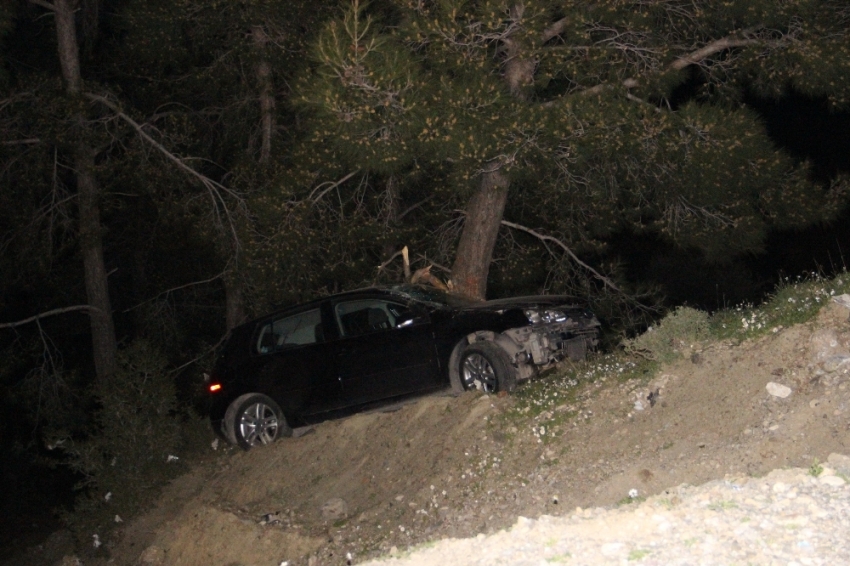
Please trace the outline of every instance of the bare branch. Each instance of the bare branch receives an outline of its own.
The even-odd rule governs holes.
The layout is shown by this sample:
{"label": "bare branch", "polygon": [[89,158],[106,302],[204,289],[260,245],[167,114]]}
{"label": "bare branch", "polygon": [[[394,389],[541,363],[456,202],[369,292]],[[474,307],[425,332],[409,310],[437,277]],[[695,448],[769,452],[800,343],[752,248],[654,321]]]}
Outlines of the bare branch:
{"label": "bare branch", "polygon": [[738,33],[732,34],[723,38],[716,40],[701,48],[677,59],[669,65],[669,69],[674,70],[681,70],[693,64],[699,63],[710,56],[730,48],[746,46],[759,43],[760,39],[741,37],[751,34],[762,25],[758,25]]}
{"label": "bare branch", "polygon": [[222,278],[226,272],[222,272],[210,278],[203,280],[191,282],[186,284],[174,287],[161,292],[155,296],[127,309],[121,312],[126,313],[142,306],[157,299],[162,296],[169,294],[175,291],[194,286],[201,285],[215,281]]}
{"label": "bare branch", "polygon": [[0,329],[13,328],[27,324],[32,322],[36,322],[43,318],[65,313],[79,311],[86,311],[90,313],[94,311],[100,312],[100,309],[90,305],[74,305],[76,306],[64,307],[55,309],[44,312],[18,321],[5,323],[0,323]]}
{"label": "bare branch", "polygon": [[546,43],[548,41],[561,34],[564,30],[568,21],[566,17],[561,19],[554,23],[544,30],[542,37],[542,43]]}
{"label": "bare branch", "polygon": [[173,369],[169,371],[170,374],[174,374],[205,357],[216,350],[220,346],[221,346],[230,335],[229,331],[222,336],[218,342],[206,350],[196,357]]}
{"label": "bare branch", "polygon": [[589,271],[606,286],[619,293],[624,293],[610,279],[602,275],[586,263],[580,260],[570,248],[560,240],[554,237],[542,234],[529,228],[506,220],[502,220],[501,224],[524,232],[530,234],[545,243],[550,242],[556,244],[578,264]]}
{"label": "bare branch", "polygon": [[[691,65],[698,64],[713,55],[728,49],[747,46],[762,43],[762,39],[749,37],[762,26],[757,25],[721,38],[687,54],[679,57],[667,66],[668,70],[679,71]],[[583,90],[578,94],[587,95],[598,94],[606,90],[613,89],[615,85],[607,83],[602,83]],[[639,83],[636,78],[632,77],[622,81],[621,85],[628,89],[636,87]]]}
{"label": "bare branch", "polygon": [[26,138],[28,139],[12,140],[0,142],[0,145],[6,146],[23,145],[29,145],[41,143],[41,140],[38,138]]}
{"label": "bare branch", "polygon": [[55,11],[56,7],[51,3],[44,0],[28,0],[30,3],[38,5],[47,9],[51,11]]}
{"label": "bare branch", "polygon": [[142,126],[121,110],[119,106],[103,96],[85,92],[85,97],[93,101],[101,103],[115,112],[116,116],[131,126],[141,138],[158,150],[162,155],[190,176],[196,178],[207,190],[213,205],[213,209],[220,220],[223,211],[229,225],[234,244],[238,247],[239,241],[235,221],[227,205],[224,194],[231,196],[240,203],[244,202],[241,194],[204,175],[185,163],[185,159],[175,155],[147,133]]}
{"label": "bare branch", "polygon": [[412,205],[397,215],[397,220],[401,220],[408,214],[434,198],[434,195],[429,195],[429,196]]}
{"label": "bare branch", "polygon": [[[355,170],[335,182],[329,182],[323,183],[314,188],[310,195],[309,194],[308,199],[312,200],[315,205],[326,193],[332,190],[348,180],[360,171],[359,170]],[[313,196],[319,188],[323,189],[317,196]]]}

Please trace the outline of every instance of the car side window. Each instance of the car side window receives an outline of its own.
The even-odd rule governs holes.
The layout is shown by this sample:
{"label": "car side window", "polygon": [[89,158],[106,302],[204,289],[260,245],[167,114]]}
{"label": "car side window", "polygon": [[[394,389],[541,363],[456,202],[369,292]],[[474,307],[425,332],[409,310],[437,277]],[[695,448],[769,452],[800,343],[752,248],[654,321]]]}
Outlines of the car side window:
{"label": "car side window", "polygon": [[405,306],[377,299],[360,299],[341,302],[335,305],[334,312],[340,327],[341,336],[350,337],[395,328],[400,314],[409,310]]}
{"label": "car side window", "polygon": [[257,340],[257,352],[263,354],[282,350],[288,347],[311,344],[324,341],[324,334],[322,325],[320,309],[313,309],[267,323],[261,328]]}

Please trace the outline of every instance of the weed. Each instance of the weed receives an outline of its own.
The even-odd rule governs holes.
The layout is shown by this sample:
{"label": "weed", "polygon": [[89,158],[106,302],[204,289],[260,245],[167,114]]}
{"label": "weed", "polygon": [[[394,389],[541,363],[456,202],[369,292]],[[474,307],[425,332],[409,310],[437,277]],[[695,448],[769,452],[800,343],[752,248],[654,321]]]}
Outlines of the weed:
{"label": "weed", "polygon": [[707,313],[688,307],[679,307],[662,319],[656,327],[651,327],[643,334],[633,339],[623,342],[626,352],[664,363],[670,362],[679,357],[696,342],[706,339],[709,335],[709,317]]}
{"label": "weed", "polygon": [[722,339],[731,338],[749,338],[777,332],[783,328],[811,320],[817,313],[833,296],[850,292],[850,278],[844,273],[830,280],[815,273],[798,276],[794,281],[787,277],[782,280],[773,296],[757,308],[747,303],[715,313],[711,319],[711,332],[714,337]]}
{"label": "weed", "polygon": [[739,506],[733,501],[723,500],[709,505],[708,509],[715,511],[720,511],[724,510],[737,508]]}
{"label": "weed", "polygon": [[629,552],[628,559],[629,561],[633,561],[640,560],[644,558],[650,554],[650,551],[642,549],[636,549]]}
{"label": "weed", "polygon": [[820,476],[823,473],[824,469],[817,458],[815,458],[809,468],[808,472],[811,476],[816,477]]}
{"label": "weed", "polygon": [[627,496],[616,502],[616,505],[619,506],[626,505],[634,503],[640,503],[646,501],[646,497],[642,496],[635,497]]}

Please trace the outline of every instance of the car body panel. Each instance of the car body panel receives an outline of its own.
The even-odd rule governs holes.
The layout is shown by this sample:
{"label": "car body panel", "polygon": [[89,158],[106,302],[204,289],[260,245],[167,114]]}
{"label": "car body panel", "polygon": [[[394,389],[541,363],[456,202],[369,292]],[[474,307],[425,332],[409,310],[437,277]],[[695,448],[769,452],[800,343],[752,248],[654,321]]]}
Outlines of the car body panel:
{"label": "car body panel", "polygon": [[[429,288],[401,286],[372,288],[342,293],[276,312],[234,328],[212,372],[211,380],[220,387],[212,396],[211,419],[220,422],[230,402],[246,393],[264,393],[277,402],[292,425],[313,421],[330,411],[353,407],[413,393],[430,391],[451,386],[458,355],[467,345],[485,339],[499,344],[507,353],[520,379],[532,376],[538,369],[568,356],[579,358],[595,345],[599,323],[590,311],[572,304],[569,297],[535,296],[473,303]],[[537,316],[541,321],[531,324],[529,316]]]}

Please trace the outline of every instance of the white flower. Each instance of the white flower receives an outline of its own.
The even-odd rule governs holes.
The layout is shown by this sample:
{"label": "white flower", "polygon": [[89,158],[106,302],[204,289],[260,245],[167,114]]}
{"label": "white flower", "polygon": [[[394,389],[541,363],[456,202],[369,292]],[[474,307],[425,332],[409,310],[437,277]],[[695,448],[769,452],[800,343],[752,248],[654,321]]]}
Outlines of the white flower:
{"label": "white flower", "polygon": [[629,498],[634,499],[638,497],[638,493],[639,493],[637,489],[631,488],[628,493]]}
{"label": "white flower", "polygon": [[172,455],[168,455],[166,462],[168,463],[173,462],[178,460],[180,459],[176,456]]}
{"label": "white flower", "polygon": [[108,502],[111,498],[112,497],[112,493],[111,492],[107,492],[104,496],[104,500]]}
{"label": "white flower", "polygon": [[97,534],[92,535],[93,540],[93,544],[94,548],[99,548],[102,544]]}
{"label": "white flower", "polygon": [[119,515],[116,514],[114,518],[114,522],[116,523],[120,523],[124,521],[122,519]]}

